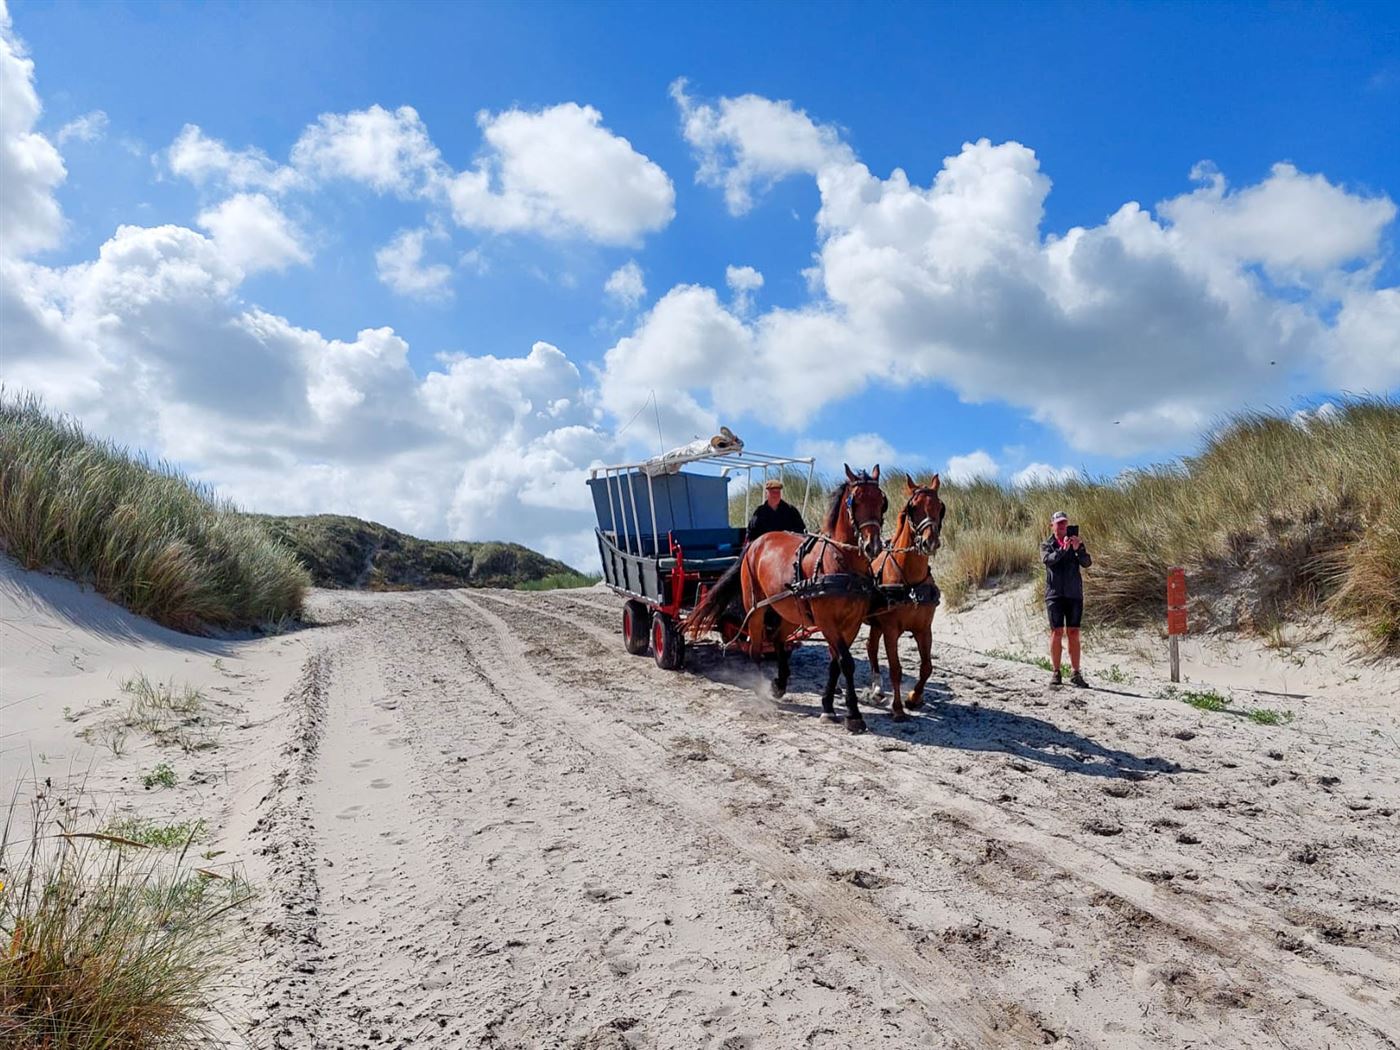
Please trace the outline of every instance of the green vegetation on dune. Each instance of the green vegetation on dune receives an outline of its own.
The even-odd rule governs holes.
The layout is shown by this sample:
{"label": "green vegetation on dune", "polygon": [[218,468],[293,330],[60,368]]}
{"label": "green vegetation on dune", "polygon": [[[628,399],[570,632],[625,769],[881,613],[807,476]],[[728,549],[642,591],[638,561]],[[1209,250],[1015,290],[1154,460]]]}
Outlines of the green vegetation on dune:
{"label": "green vegetation on dune", "polygon": [[88,437],[76,422],[48,414],[37,399],[0,393],[0,547],[28,569],[58,570],[94,586],[103,595],[143,616],[182,631],[253,626],[299,615],[308,579],[290,555],[263,530],[214,497],[212,491],[164,465],[154,465],[116,445]]}
{"label": "green vegetation on dune", "polygon": [[135,820],[100,831],[85,831],[78,821],[90,801],[38,793],[26,815],[13,800],[0,839],[0,1043],[16,1050],[132,1050],[145,1047],[192,1048],[216,1045],[215,1004],[239,955],[234,917],[253,898],[253,889],[235,870],[198,867],[189,849],[206,830],[202,821],[163,826]]}
{"label": "green vegetation on dune", "polygon": [[380,524],[344,515],[298,516],[250,515],[246,516],[296,555],[319,587],[385,590],[468,587],[515,587],[544,579],[578,576],[569,566],[515,543],[422,540]]}
{"label": "green vegetation on dune", "polygon": [[[1331,412],[1296,421],[1285,416],[1251,413],[1235,417],[1207,436],[1199,454],[1168,464],[1131,471],[1115,479],[1088,479],[1013,488],[986,481],[941,485],[948,513],[934,571],[949,607],[956,609],[983,586],[1031,579],[1039,568],[1038,544],[1048,533],[1050,512],[1062,508],[1081,526],[1095,563],[1086,573],[1086,623],[1133,625],[1160,623],[1164,617],[1166,569],[1178,565],[1187,569],[1194,624],[1266,632],[1300,613],[1325,611],[1357,624],[1373,652],[1400,655],[1400,404],[1388,398],[1357,398]],[[904,473],[886,463],[881,470],[891,505],[887,533],[903,500]],[[816,491],[807,509],[808,526],[817,525],[826,502]],[[744,507],[742,489],[731,502],[731,520],[738,524]]]}

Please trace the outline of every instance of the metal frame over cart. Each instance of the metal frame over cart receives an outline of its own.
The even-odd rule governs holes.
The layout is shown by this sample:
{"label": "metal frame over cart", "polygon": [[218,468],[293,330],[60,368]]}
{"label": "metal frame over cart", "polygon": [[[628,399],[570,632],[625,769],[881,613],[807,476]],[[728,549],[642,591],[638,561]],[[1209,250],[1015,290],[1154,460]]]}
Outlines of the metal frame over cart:
{"label": "metal frame over cart", "polygon": [[[729,481],[737,475],[745,480],[745,519],[754,480],[765,481],[788,470],[805,468],[804,515],[810,494],[815,461],[810,457],[781,457],[739,448],[690,452],[682,450],[641,462],[593,468],[589,480],[598,522],[596,532],[605,583],[626,600],[623,613],[623,636],[627,651],[637,656],[651,651],[659,667],[679,670],[685,659],[684,623],[710,586],[740,559],[745,543],[745,530],[729,524]],[[718,627],[727,642],[739,635],[741,620],[722,617]]]}

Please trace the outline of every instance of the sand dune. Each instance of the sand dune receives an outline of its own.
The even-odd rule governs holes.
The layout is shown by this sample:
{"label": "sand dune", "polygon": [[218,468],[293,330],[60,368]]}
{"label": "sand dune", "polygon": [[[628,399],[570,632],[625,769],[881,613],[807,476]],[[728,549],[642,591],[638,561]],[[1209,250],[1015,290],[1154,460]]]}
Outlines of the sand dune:
{"label": "sand dune", "polygon": [[[147,627],[71,584],[3,569],[4,722],[0,777],[86,774],[97,796],[118,812],[201,814],[263,892],[245,923],[247,953],[224,996],[229,1042],[264,1047],[968,1047],[1395,1046],[1400,1039],[1400,878],[1394,860],[1400,793],[1400,681],[1394,668],[1348,663],[1339,647],[1292,658],[1217,641],[1190,655],[1187,674],[1236,690],[1235,705],[1292,709],[1293,722],[1270,726],[1161,699],[1150,639],[1105,639],[1089,664],[1104,689],[1050,692],[1039,669],[983,653],[1040,645],[1034,621],[1020,623],[1015,596],[938,620],[932,707],[903,726],[872,709],[869,735],[854,739],[814,718],[825,659],[811,645],[798,652],[787,702],[767,701],[746,662],[698,647],[686,673],[668,673],[622,651],[618,603],[605,592],[315,593],[312,611],[326,625],[277,638],[201,641]],[[217,747],[190,753],[135,738],[121,756],[74,736],[134,671],[202,689]],[[144,791],[138,772],[164,759],[182,774],[174,790]]]}

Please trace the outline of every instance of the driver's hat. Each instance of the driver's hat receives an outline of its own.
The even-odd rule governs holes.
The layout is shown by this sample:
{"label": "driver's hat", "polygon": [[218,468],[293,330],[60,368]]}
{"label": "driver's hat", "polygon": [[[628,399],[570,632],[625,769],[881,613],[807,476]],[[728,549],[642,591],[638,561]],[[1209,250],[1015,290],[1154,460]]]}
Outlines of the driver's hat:
{"label": "driver's hat", "polygon": [[781,478],[770,478],[765,481],[763,486],[765,490],[779,489],[783,489],[783,482]]}
{"label": "driver's hat", "polygon": [[1057,511],[1052,514],[1050,521],[1051,520],[1052,525],[1060,521],[1068,521],[1068,515],[1063,511]]}

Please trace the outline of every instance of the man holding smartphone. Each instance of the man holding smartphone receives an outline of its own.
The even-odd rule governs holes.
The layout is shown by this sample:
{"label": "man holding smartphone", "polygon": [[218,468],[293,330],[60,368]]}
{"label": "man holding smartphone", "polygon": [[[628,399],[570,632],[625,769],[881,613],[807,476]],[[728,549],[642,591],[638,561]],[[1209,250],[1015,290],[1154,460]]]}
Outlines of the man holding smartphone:
{"label": "man holding smartphone", "polygon": [[1061,664],[1063,643],[1067,638],[1072,672],[1070,680],[1075,687],[1088,688],[1080,670],[1080,626],[1083,608],[1083,589],[1080,568],[1091,566],[1092,560],[1079,535],[1078,525],[1070,525],[1066,512],[1058,511],[1051,516],[1052,534],[1041,544],[1042,561],[1046,568],[1046,588],[1045,599],[1051,630],[1052,687],[1062,685]]}

